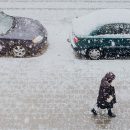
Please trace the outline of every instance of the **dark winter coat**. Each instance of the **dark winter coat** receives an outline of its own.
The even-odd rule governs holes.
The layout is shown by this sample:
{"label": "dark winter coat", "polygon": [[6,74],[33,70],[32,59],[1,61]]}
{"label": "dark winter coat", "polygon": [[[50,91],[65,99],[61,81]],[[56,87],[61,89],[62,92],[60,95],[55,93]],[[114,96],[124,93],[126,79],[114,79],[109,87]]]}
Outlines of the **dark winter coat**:
{"label": "dark winter coat", "polygon": [[[113,76],[109,73],[107,73],[103,79],[101,81],[100,89],[99,90],[99,94],[97,99],[97,103],[98,107],[103,108],[101,109],[109,108],[113,108],[113,104],[117,102],[116,101],[115,88],[112,86],[111,85],[112,80],[116,77],[114,76]],[[108,97],[109,99],[110,94],[113,98],[113,100],[109,103],[105,100],[107,100]]]}

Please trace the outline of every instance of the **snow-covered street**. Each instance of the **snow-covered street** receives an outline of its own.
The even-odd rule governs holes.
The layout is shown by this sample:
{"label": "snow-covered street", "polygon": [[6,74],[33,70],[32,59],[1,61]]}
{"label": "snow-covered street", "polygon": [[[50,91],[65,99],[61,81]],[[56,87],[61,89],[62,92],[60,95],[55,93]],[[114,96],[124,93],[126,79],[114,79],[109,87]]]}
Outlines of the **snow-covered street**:
{"label": "snow-covered street", "polygon": [[[115,60],[90,60],[80,59],[75,56],[71,47],[67,40],[71,27],[71,21],[74,17],[86,14],[92,11],[94,7],[94,3],[89,7],[93,7],[93,8],[87,9],[87,3],[79,2],[79,9],[76,9],[76,4],[67,2],[67,5],[58,2],[54,3],[48,2],[44,5],[40,3],[30,5],[28,1],[27,3],[20,2],[8,2],[8,4],[0,1],[0,7],[6,13],[11,15],[28,17],[39,20],[46,28],[48,32],[48,41],[49,45],[44,54],[38,57],[28,58],[13,58],[1,57],[0,60],[0,130],[130,130],[130,82],[130,59],[124,60],[119,59]],[[113,84],[115,85],[117,98],[117,103],[114,108],[114,112],[117,114],[117,118],[110,119],[107,115],[103,116],[93,117],[90,111],[96,101],[101,78],[109,71],[115,72],[116,78]],[[106,8],[106,4],[110,4],[112,8],[116,8],[116,3],[105,3],[100,6]],[[119,8],[123,8],[124,6],[120,1]],[[96,9],[100,7],[97,2]],[[126,8],[130,8],[128,4]],[[27,9],[28,6],[31,9]]]}

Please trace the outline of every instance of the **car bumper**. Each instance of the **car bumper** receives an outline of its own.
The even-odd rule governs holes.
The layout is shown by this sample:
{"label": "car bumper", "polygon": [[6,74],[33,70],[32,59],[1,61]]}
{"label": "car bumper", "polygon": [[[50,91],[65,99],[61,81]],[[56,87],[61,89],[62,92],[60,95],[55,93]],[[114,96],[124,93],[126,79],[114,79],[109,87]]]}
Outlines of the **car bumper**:
{"label": "car bumper", "polygon": [[42,42],[35,45],[33,45],[33,43],[29,46],[28,47],[29,52],[31,55],[35,55],[42,52],[43,51],[45,46],[47,43],[47,38],[48,37],[44,38]]}
{"label": "car bumper", "polygon": [[74,36],[73,37],[72,32],[69,36],[69,39],[68,37],[67,42],[69,42],[70,43],[73,50],[77,53],[84,55],[86,55],[86,49],[79,48],[74,42],[73,40]]}
{"label": "car bumper", "polygon": [[84,49],[84,50],[80,48],[73,46],[73,44],[71,44],[72,49],[77,53],[79,54],[86,55],[87,49]]}

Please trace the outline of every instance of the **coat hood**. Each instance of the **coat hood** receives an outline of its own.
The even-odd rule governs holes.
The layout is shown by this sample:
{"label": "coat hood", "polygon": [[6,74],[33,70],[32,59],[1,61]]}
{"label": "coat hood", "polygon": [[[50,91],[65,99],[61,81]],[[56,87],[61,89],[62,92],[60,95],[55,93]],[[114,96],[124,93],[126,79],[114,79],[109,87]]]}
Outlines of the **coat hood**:
{"label": "coat hood", "polygon": [[114,80],[115,78],[115,74],[111,73],[113,72],[109,72],[105,75],[105,79],[108,81],[109,80]]}

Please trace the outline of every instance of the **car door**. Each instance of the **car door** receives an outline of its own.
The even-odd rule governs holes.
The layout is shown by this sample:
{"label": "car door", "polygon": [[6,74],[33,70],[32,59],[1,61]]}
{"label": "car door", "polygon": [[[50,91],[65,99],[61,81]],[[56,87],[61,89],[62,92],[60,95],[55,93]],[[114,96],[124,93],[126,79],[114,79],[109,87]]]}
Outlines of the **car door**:
{"label": "car door", "polygon": [[118,43],[120,47],[120,52],[121,50],[122,54],[126,54],[130,52],[130,24],[123,23],[122,26],[120,25],[120,29],[122,27],[122,32],[120,32],[121,38],[119,39],[121,39],[119,43]]}
{"label": "car door", "polygon": [[96,43],[97,43],[96,46],[98,46],[102,48],[103,48],[104,52],[111,54],[125,54],[130,53],[130,24],[122,23],[114,23],[110,24],[107,24],[102,26],[94,31],[90,34],[94,38]]}
{"label": "car door", "polygon": [[113,47],[113,52],[114,50],[117,54],[121,55],[119,54],[127,54],[125,53],[129,52],[130,48],[130,34],[129,36],[130,32],[130,25],[125,23],[114,23],[116,24],[112,24],[113,34],[111,38],[112,39],[111,44],[113,46],[115,46],[115,50]]}
{"label": "car door", "polygon": [[113,26],[112,24],[108,24],[104,25],[98,28],[90,34],[94,39],[96,43],[96,47],[97,46],[101,48],[102,48],[105,53],[115,53],[116,48],[117,50],[117,46],[116,44],[117,40],[114,36],[113,38],[114,33]]}

